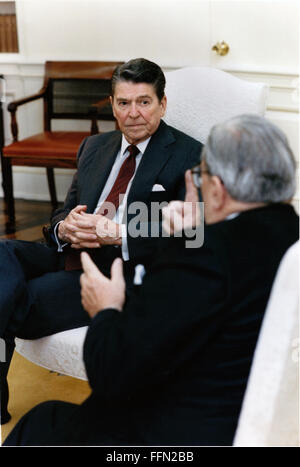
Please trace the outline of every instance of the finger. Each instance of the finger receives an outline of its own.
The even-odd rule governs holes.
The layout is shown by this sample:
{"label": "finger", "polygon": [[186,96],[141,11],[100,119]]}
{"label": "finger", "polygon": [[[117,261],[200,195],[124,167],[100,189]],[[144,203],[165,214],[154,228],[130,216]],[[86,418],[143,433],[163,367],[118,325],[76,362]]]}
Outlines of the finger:
{"label": "finger", "polygon": [[82,252],[80,256],[82,265],[83,271],[89,275],[90,274],[103,275],[87,253],[86,252]]}
{"label": "finger", "polygon": [[101,244],[97,242],[85,242],[75,243],[75,242],[71,244],[71,248],[76,249],[86,249],[101,248]]}
{"label": "finger", "polygon": [[94,241],[98,238],[96,234],[92,233],[89,233],[80,231],[76,233],[76,237],[81,240],[84,241]]}
{"label": "finger", "polygon": [[162,224],[164,229],[169,235],[173,235],[177,232],[183,230],[184,222],[184,204],[186,203],[180,202],[175,202],[170,204],[168,208],[167,207],[165,213],[163,210],[163,222]]}
{"label": "finger", "polygon": [[111,269],[111,277],[112,281],[124,284],[125,283],[123,271],[123,262],[121,258],[116,258],[113,263]]}
{"label": "finger", "polygon": [[93,220],[89,215],[89,217],[82,215],[85,213],[73,213],[73,219],[76,224],[76,227],[85,228],[85,229],[94,228],[95,221],[94,223]]}
{"label": "finger", "polygon": [[69,234],[65,237],[68,239],[69,243],[71,243],[71,246],[76,244],[77,245],[81,244],[80,243],[80,241],[76,236]]}
{"label": "finger", "polygon": [[69,232],[67,231],[76,232],[76,226],[75,226],[71,223],[67,221],[64,221],[64,230],[67,234]]}
{"label": "finger", "polygon": [[186,190],[185,201],[188,202],[198,202],[199,200],[198,193],[197,189],[194,184],[192,175],[191,170],[187,170],[185,173],[185,182]]}
{"label": "finger", "polygon": [[172,211],[173,212],[172,208],[169,206],[162,208],[163,219],[162,226],[164,231],[169,235],[173,235],[174,230],[173,221]]}
{"label": "finger", "polygon": [[92,233],[89,233],[76,230],[75,231],[70,229],[65,235],[71,242],[72,243],[76,243],[76,244],[87,241],[87,242],[94,243],[99,243],[98,236]]}
{"label": "finger", "polygon": [[70,223],[66,223],[68,224],[65,224],[65,228],[64,229],[66,233],[66,235],[76,235],[78,231],[78,227],[77,226]]}
{"label": "finger", "polygon": [[[65,235],[75,235],[77,236],[79,234],[81,227],[77,225],[77,224],[76,220],[75,223],[67,222],[64,223],[64,229]],[[92,235],[96,236],[94,229],[82,229],[85,230],[89,230],[91,231],[82,232],[83,235]]]}
{"label": "finger", "polygon": [[86,274],[84,273],[83,272],[80,276],[81,293],[81,296],[83,292],[82,289],[84,287],[86,280]]}
{"label": "finger", "polygon": [[97,240],[98,237],[96,233],[95,234],[95,229],[86,229],[81,227],[76,224],[67,224],[65,227],[64,231],[64,235],[67,236],[73,236],[73,237],[85,240]]}
{"label": "finger", "polygon": [[87,207],[87,205],[78,205],[74,208],[73,208],[72,212],[74,213],[78,212],[76,213],[80,213],[82,211],[86,211]]}
{"label": "finger", "polygon": [[76,227],[80,229],[91,231],[91,232],[95,232],[96,228],[94,223],[90,221],[85,221],[80,219],[76,219]]}
{"label": "finger", "polygon": [[165,207],[162,209],[163,217],[164,218],[168,221],[172,220],[174,217],[174,213],[178,213],[179,215],[183,216],[184,208],[184,202],[182,201],[172,201],[167,205],[169,206]]}
{"label": "finger", "polygon": [[86,217],[86,218],[95,216],[96,214],[89,213],[85,212],[82,212],[80,213],[82,217]]}
{"label": "finger", "polygon": [[172,217],[173,225],[173,231],[174,233],[183,230],[184,226],[184,218],[182,210],[181,212],[179,212],[174,210],[172,213],[173,219]]}
{"label": "finger", "polygon": [[184,204],[184,202],[182,201],[174,200],[176,201],[171,201],[168,206],[169,207],[171,212],[174,211],[178,212],[179,213],[183,214]]}

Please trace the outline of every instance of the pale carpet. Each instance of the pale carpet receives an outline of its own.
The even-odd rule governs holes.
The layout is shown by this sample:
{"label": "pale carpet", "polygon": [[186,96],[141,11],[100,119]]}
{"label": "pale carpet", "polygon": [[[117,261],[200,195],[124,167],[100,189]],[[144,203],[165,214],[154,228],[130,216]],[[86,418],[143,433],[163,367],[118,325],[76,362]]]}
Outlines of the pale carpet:
{"label": "pale carpet", "polygon": [[88,397],[90,393],[90,388],[87,382],[67,376],[59,375],[34,364],[15,352],[11,364],[8,376],[10,395],[9,411],[12,416],[11,421],[1,427],[1,437],[2,441],[5,439],[20,418],[34,406],[44,401],[51,400],[61,400],[74,403],[80,403]]}

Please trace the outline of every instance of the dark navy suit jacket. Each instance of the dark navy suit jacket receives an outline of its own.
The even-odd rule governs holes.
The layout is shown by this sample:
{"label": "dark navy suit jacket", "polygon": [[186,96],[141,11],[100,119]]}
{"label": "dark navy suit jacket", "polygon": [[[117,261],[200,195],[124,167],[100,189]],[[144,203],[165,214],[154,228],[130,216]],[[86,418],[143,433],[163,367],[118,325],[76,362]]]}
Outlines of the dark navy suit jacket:
{"label": "dark navy suit jacket", "polygon": [[[185,192],[184,174],[186,170],[199,163],[202,147],[201,143],[161,121],[160,126],[149,142],[132,184],[128,197],[127,206],[136,201],[142,202],[150,208],[151,202],[170,201],[176,199],[183,199]],[[63,220],[76,205],[87,205],[87,212],[92,213],[96,207],[101,193],[104,187],[120,148],[122,135],[119,130],[89,137],[84,140],[78,152],[78,169],[74,177],[63,207],[55,212],[51,220],[52,229],[58,221]],[[156,249],[158,239],[127,236],[130,261],[135,263],[147,261]],[[103,247],[99,250],[89,252],[100,268],[103,254]],[[158,192],[151,190],[155,184],[162,185],[166,191]],[[127,216],[127,226],[135,214],[130,213]]]}
{"label": "dark navy suit jacket", "polygon": [[[223,221],[206,227],[204,246],[196,250],[185,248],[185,239],[172,238],[168,249],[161,253],[145,277],[144,283],[121,312],[113,309],[102,310],[91,322],[85,342],[84,359],[93,395],[64,420],[64,408],[58,410],[60,422],[55,428],[57,439],[66,444],[99,444],[103,443],[141,445],[231,445],[233,440],[258,335],[272,285],[280,261],[285,251],[299,238],[299,219],[292,207],[286,204],[277,204],[240,213],[235,219]],[[282,310],[282,320],[288,310]]]}

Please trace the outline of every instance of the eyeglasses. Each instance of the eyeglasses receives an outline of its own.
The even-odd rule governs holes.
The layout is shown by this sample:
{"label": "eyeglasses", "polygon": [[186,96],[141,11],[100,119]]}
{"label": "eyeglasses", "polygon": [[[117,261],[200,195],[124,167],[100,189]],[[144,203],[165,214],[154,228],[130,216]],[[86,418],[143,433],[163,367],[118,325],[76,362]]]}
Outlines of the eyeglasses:
{"label": "eyeglasses", "polygon": [[211,175],[210,171],[207,169],[202,168],[201,165],[194,166],[191,170],[192,175],[194,184],[195,184],[196,188],[201,188],[202,182],[202,174],[205,173],[209,174]]}

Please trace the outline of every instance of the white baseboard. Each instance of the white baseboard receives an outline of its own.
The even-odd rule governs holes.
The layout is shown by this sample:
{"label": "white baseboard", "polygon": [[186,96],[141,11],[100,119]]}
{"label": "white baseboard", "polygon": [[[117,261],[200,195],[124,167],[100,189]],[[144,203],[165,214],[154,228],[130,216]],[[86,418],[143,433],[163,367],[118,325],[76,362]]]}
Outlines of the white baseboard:
{"label": "white baseboard", "polygon": [[[46,169],[23,167],[13,167],[13,174],[14,198],[42,201],[49,201],[50,197],[49,193],[46,173]],[[64,170],[60,169],[55,172],[55,178],[57,197],[58,201],[64,201],[66,195],[71,183],[74,171],[68,169]],[[2,180],[1,176],[0,197],[3,197]]]}

